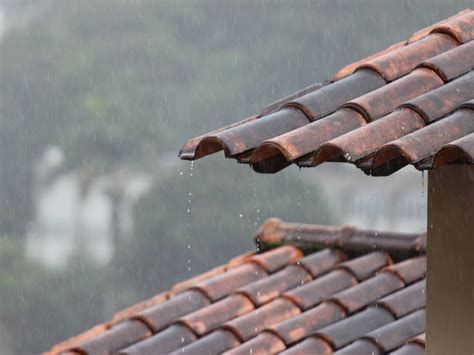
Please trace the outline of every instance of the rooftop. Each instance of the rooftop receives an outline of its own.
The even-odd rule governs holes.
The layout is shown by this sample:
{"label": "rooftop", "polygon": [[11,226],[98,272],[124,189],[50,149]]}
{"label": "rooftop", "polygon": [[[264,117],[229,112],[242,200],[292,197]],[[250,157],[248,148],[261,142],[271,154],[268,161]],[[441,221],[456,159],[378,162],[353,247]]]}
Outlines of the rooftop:
{"label": "rooftop", "polygon": [[268,106],[256,115],[188,141],[180,151],[180,158],[187,160],[194,160],[223,150],[226,157],[235,159],[240,163],[250,164],[255,171],[262,173],[275,173],[293,164],[303,167],[314,167],[326,162],[347,162],[355,165],[369,175],[388,175],[410,164],[421,170],[431,169],[448,164],[474,164],[474,73],[474,11],[467,9],[447,19],[414,33],[411,37],[380,52],[344,67],[330,80],[321,84],[315,84]]}
{"label": "rooftop", "polygon": [[54,347],[48,354],[154,354],[171,353],[212,354],[217,353],[240,354],[281,352],[285,354],[368,354],[424,354],[425,308],[426,235],[392,233],[360,230],[353,227],[332,227],[285,223],[277,219],[269,219],[256,234],[258,252],[250,252],[232,259],[226,264],[178,284],[168,291],[118,313],[109,321]]}

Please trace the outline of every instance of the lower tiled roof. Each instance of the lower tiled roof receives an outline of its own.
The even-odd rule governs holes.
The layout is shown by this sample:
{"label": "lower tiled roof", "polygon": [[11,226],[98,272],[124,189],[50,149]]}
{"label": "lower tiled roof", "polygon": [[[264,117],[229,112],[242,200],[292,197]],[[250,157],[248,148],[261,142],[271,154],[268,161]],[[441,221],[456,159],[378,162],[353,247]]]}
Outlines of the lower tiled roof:
{"label": "lower tiled roof", "polygon": [[260,354],[273,353],[294,354],[424,354],[426,244],[425,235],[386,233],[360,230],[350,227],[341,228],[284,223],[273,218],[266,222],[256,235],[260,252],[242,255],[206,273],[176,285],[168,291],[118,313],[112,320],[54,347],[46,354],[118,354],[123,355],[172,354]]}

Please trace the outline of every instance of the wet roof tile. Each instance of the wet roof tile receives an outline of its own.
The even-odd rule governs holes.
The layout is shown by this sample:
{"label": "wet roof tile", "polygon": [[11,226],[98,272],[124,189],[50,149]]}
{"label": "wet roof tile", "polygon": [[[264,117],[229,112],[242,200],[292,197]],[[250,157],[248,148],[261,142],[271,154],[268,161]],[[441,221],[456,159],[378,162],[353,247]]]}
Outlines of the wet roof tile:
{"label": "wet roof tile", "polygon": [[394,321],[394,318],[392,314],[383,308],[370,307],[354,315],[326,327],[316,332],[314,335],[328,341],[332,345],[334,349],[338,349],[357,339],[365,334],[390,323]]}
{"label": "wet roof tile", "polygon": [[224,149],[227,157],[236,158],[240,163],[249,164],[258,173],[275,173],[293,164],[303,167],[314,167],[325,162],[338,161],[353,163],[369,175],[388,175],[410,164],[421,170],[432,169],[445,164],[473,164],[471,137],[466,142],[463,138],[470,135],[470,129],[464,129],[462,120],[448,121],[442,124],[436,121],[455,114],[463,102],[474,99],[474,11],[468,9],[419,31],[408,39],[380,52],[351,64],[340,70],[332,80],[319,85],[315,84],[270,105],[258,115],[232,126],[190,140],[179,153],[182,159],[193,160]]}
{"label": "wet roof tile", "polygon": [[379,346],[386,352],[391,351],[401,346],[411,338],[424,332],[425,328],[425,310],[423,309],[415,312],[375,330],[364,336],[366,338],[370,339]]}
{"label": "wet roof tile", "polygon": [[[412,337],[424,332],[425,283],[424,278],[426,269],[425,250],[420,240],[422,236],[360,230],[352,227],[343,228],[289,224],[271,218],[259,231],[257,238],[262,252],[245,254],[220,267],[194,278],[188,283],[180,283],[175,292],[165,293],[118,313],[114,320],[56,346],[47,355],[76,353],[84,355],[107,354],[133,355],[171,353],[218,353],[239,354],[284,352],[288,354],[305,354],[316,348],[328,353],[339,352],[346,355],[351,350],[376,348],[381,354],[394,350],[404,351],[408,340],[418,347],[424,344]],[[296,230],[304,236],[305,244],[296,246],[291,242]],[[370,246],[376,237],[378,251],[373,251]],[[398,245],[396,239],[407,243]]]}

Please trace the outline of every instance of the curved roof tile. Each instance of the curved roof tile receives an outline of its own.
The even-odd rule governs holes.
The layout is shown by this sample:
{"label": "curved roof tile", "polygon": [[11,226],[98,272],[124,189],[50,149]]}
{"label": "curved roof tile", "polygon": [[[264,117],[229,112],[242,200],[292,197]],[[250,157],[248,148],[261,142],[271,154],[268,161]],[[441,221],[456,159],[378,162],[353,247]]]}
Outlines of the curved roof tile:
{"label": "curved roof tile", "polygon": [[[85,355],[108,354],[130,355],[172,353],[209,353],[248,354],[251,348],[254,353],[284,352],[290,354],[304,352],[317,346],[321,351],[347,353],[352,349],[369,349],[375,344],[381,354],[398,349],[402,351],[407,340],[420,347],[421,339],[410,339],[424,332],[425,282],[425,251],[419,239],[423,236],[359,230],[352,227],[341,228],[320,226],[289,224],[273,219],[266,222],[259,233],[260,250],[267,250],[256,254],[244,254],[219,267],[172,288],[178,291],[165,293],[121,312],[111,321],[95,328],[54,347],[48,354],[80,354]],[[291,243],[301,242],[300,238],[291,239],[298,234],[304,237],[306,243],[300,249]],[[375,235],[379,244],[373,244]],[[374,245],[380,250],[372,251]]]}
{"label": "curved roof tile", "polygon": [[[254,170],[260,173],[275,173],[293,164],[303,167],[312,167],[328,161],[340,161],[353,163],[369,175],[388,175],[410,164],[421,170],[432,169],[445,164],[473,164],[470,138],[462,139],[471,134],[470,129],[464,130],[462,121],[439,124],[435,122],[446,116],[453,115],[461,103],[474,99],[474,41],[474,11],[468,9],[417,32],[406,41],[400,42],[385,50],[351,64],[340,70],[332,80],[323,84],[315,84],[272,104],[263,110],[261,114],[191,140],[180,150],[181,159],[193,160],[223,150],[227,157],[234,158],[241,163],[250,164]],[[413,136],[418,140],[415,148],[414,142],[408,143]],[[417,114],[426,121],[424,125]],[[460,135],[452,134],[457,130]]]}

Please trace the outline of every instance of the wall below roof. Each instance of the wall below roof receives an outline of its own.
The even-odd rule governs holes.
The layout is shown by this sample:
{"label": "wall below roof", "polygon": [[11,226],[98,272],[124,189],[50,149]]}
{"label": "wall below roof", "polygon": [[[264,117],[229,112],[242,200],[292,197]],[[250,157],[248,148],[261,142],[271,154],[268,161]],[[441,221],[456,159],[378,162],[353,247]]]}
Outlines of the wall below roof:
{"label": "wall below roof", "polygon": [[473,227],[474,213],[474,165],[453,165],[442,167],[429,172],[428,203],[428,263],[427,286],[427,335],[428,353],[433,355],[458,354],[474,354],[474,340],[473,336],[474,328],[474,231]]}

